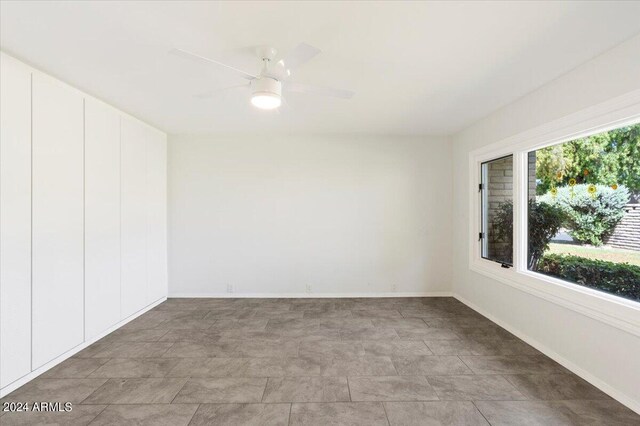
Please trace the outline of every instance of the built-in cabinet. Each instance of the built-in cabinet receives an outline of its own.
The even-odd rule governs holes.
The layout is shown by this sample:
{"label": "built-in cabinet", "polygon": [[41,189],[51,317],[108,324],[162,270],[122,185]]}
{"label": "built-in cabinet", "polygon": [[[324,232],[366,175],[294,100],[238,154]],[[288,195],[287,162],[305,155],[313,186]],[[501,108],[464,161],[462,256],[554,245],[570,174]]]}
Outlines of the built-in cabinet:
{"label": "built-in cabinet", "polygon": [[34,73],[32,77],[32,280],[32,367],[37,368],[81,343],[84,339],[83,324],[83,227],[83,161],[83,98],[81,93],[41,73]]}
{"label": "built-in cabinet", "polygon": [[159,132],[148,132],[147,149],[147,190],[148,198],[146,206],[147,224],[147,286],[148,298],[155,300],[168,294],[168,277],[166,272],[167,258],[167,155],[166,136]]}
{"label": "built-in cabinet", "polygon": [[0,62],[0,389],[31,372],[31,71],[18,61],[9,60],[2,56]]}
{"label": "built-in cabinet", "polygon": [[121,245],[120,222],[120,116],[118,111],[98,101],[91,99],[85,99],[85,226],[85,338],[89,339],[98,335],[121,320],[121,260],[120,251]]}
{"label": "built-in cabinet", "polygon": [[17,383],[63,359],[126,319],[167,295],[166,230],[166,135],[138,120],[0,52],[0,126],[0,387],[3,394]]}
{"label": "built-in cabinet", "polygon": [[147,282],[147,215],[146,208],[149,196],[147,192],[147,130],[143,125],[132,120],[122,119],[121,124],[121,232],[122,241],[121,245],[122,253],[121,261],[122,269],[121,281],[122,289],[122,312],[125,317],[134,313],[143,307],[148,299]]}
{"label": "built-in cabinet", "polygon": [[[168,293],[166,267],[167,261],[166,204],[167,173],[166,164],[166,135],[135,120],[121,118],[121,188],[122,264],[122,311],[124,316],[131,315],[146,305],[148,300],[157,300]],[[139,283],[146,283],[142,287]]]}

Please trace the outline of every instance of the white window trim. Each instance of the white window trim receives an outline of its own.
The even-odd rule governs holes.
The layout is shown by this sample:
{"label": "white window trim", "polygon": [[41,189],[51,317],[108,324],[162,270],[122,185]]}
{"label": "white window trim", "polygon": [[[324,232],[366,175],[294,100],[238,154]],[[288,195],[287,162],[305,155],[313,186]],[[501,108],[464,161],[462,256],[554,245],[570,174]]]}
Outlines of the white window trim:
{"label": "white window trim", "polygon": [[[630,124],[640,121],[640,89],[630,93],[502,140],[470,153],[469,160],[469,269],[518,289],[634,334],[640,337],[640,303],[555,278],[528,271],[526,242],[527,226],[527,155],[530,151]],[[480,217],[481,205],[478,190],[481,163],[513,153],[514,240],[514,260],[512,268],[504,269],[499,263],[482,258],[478,236],[481,231]]]}

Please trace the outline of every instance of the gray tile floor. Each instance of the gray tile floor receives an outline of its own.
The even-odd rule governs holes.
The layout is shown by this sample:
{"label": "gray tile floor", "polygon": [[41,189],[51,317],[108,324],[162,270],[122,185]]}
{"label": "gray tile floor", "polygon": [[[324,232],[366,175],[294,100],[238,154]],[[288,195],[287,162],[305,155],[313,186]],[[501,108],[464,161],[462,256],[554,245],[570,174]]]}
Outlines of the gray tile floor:
{"label": "gray tile floor", "polygon": [[452,298],[397,298],[389,299],[170,299],[4,398],[8,401],[28,401],[73,402],[71,413],[4,413],[0,419],[2,425],[22,424],[109,425],[131,424],[142,425],[325,425],[329,424],[370,425],[640,425],[640,417],[520,340]]}

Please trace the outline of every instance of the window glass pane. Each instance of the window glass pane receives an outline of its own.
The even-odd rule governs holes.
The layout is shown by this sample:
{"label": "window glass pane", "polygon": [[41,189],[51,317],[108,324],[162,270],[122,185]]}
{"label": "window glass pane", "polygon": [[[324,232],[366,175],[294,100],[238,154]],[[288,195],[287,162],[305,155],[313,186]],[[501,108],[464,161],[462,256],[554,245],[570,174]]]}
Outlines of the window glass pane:
{"label": "window glass pane", "polygon": [[511,265],[513,260],[513,193],[513,156],[511,155],[483,163],[481,167],[481,186],[480,190],[482,211],[482,222],[480,240],[482,247],[482,258],[505,264]]}
{"label": "window glass pane", "polygon": [[529,153],[529,170],[528,269],[640,302],[640,123],[552,146]]}

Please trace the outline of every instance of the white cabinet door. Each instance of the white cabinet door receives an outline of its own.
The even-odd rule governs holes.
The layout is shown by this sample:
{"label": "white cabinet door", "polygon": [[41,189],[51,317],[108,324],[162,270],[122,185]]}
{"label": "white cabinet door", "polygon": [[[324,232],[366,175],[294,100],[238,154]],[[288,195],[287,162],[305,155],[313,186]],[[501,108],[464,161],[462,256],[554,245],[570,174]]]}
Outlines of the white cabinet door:
{"label": "white cabinet door", "polygon": [[0,52],[0,343],[0,388],[31,372],[31,72],[27,67]]}
{"label": "white cabinet door", "polygon": [[167,267],[167,179],[166,135],[149,128],[147,151],[147,192],[148,196],[147,209],[147,254],[148,288],[149,304],[167,295],[168,290]]}
{"label": "white cabinet door", "polygon": [[147,175],[147,129],[143,124],[122,116],[121,121],[121,284],[122,318],[126,318],[144,307],[148,304],[147,275],[147,191],[146,185]]}
{"label": "white cabinet door", "polygon": [[33,369],[37,368],[83,342],[84,332],[83,259],[83,98],[80,93],[41,73],[33,73],[32,112],[32,196],[33,220],[32,224],[33,240],[32,252],[33,326]]}
{"label": "white cabinet door", "polygon": [[116,110],[92,99],[85,99],[85,341],[96,336],[120,320],[120,117]]}

